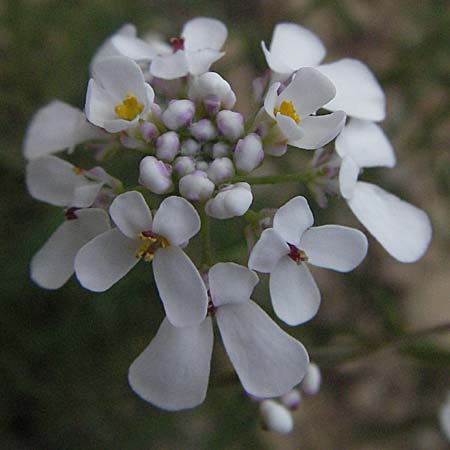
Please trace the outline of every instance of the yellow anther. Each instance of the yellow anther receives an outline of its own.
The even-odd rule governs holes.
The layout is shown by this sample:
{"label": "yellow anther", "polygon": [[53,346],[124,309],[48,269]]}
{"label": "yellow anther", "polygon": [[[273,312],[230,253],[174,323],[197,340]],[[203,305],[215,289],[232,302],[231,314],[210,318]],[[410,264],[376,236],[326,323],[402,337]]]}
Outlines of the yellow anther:
{"label": "yellow anther", "polygon": [[297,124],[300,122],[300,118],[297,113],[295,109],[292,101],[283,101],[280,105],[279,110],[278,108],[274,108],[274,114],[276,117],[277,113],[279,113],[286,116],[291,117]]}
{"label": "yellow anther", "polygon": [[126,97],[121,104],[117,104],[114,109],[117,116],[123,119],[131,121],[139,114],[143,111],[145,105],[138,103],[138,102],[136,97],[129,93],[128,93]]}
{"label": "yellow anther", "polygon": [[83,173],[83,169],[79,167],[75,167],[77,166],[73,167],[73,169],[72,169],[75,174],[77,175],[81,175]]}
{"label": "yellow anther", "polygon": [[160,248],[165,248],[170,245],[167,239],[161,236],[147,232],[139,234],[139,238],[143,241],[141,245],[137,251],[135,256],[139,259],[143,258],[145,262],[150,262],[153,260],[155,252]]}

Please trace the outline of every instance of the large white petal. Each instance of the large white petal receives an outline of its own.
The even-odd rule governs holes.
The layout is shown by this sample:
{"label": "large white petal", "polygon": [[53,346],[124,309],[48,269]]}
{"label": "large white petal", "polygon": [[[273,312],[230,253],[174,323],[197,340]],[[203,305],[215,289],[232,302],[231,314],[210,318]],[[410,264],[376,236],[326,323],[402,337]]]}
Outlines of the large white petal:
{"label": "large white petal", "polygon": [[292,81],[280,95],[278,100],[279,104],[284,101],[292,101],[295,109],[301,119],[313,113],[334,98],[336,91],[335,87],[331,81],[324,75],[316,69],[309,67],[299,69]]}
{"label": "large white petal", "polygon": [[167,317],[173,326],[189,326],[200,323],[206,317],[208,299],[206,289],[203,281],[197,269],[190,259],[179,247],[172,246],[158,250],[155,254],[153,262],[153,268],[155,280]]}
{"label": "large white petal", "polygon": [[337,153],[343,158],[347,156],[351,157],[357,164],[360,168],[367,167],[375,167],[379,166],[392,167],[396,165],[396,157],[392,146],[390,142],[379,125],[368,121],[352,118],[343,129],[337,138],[335,144]]}
{"label": "large white petal", "polygon": [[197,212],[190,202],[181,197],[172,196],[165,199],[160,205],[155,215],[153,226],[154,232],[163,236],[169,241],[171,245],[178,246],[187,241],[199,232],[201,224],[200,218]]}
{"label": "large white petal", "polygon": [[78,253],[75,259],[75,269],[76,275],[81,285],[87,289],[97,292],[102,292],[107,290],[124,276],[136,265],[139,259],[135,256],[141,244],[140,240],[133,240],[126,237],[117,227],[101,234],[83,246]]}
{"label": "large white petal", "polygon": [[142,194],[136,191],[130,191],[119,195],[115,198],[110,207],[109,211],[112,219],[122,233],[130,239],[138,239],[140,234],[144,231],[150,231],[152,228],[152,218],[150,210],[148,207]]}
{"label": "large white petal", "polygon": [[277,124],[282,133],[286,139],[286,140],[293,141],[303,138],[304,134],[303,127],[299,126],[295,121],[295,120],[288,116],[284,115],[280,113],[277,113],[276,118]]}
{"label": "large white petal", "polygon": [[268,90],[264,101],[264,108],[267,113],[270,117],[275,118],[274,114],[274,110],[276,106],[278,95],[278,90],[280,86],[280,82],[276,82],[271,85]]}
{"label": "large white petal", "polygon": [[426,251],[431,240],[432,230],[429,218],[424,211],[406,202],[375,185],[364,182],[358,182],[352,198],[347,200],[349,207],[358,219],[379,242],[393,257],[402,262],[413,262],[419,259]]}
{"label": "large white petal", "polygon": [[83,208],[88,207],[92,205],[96,199],[100,191],[104,184],[103,182],[91,182],[86,179],[86,183],[79,186],[74,189],[73,196],[70,205],[74,207]]}
{"label": "large white petal", "polygon": [[270,228],[263,231],[259,239],[253,248],[249,258],[248,265],[250,269],[263,273],[270,273],[274,268],[278,262],[283,256],[288,254],[290,250],[286,242],[276,230],[272,228]]}
{"label": "large white petal", "polygon": [[154,58],[151,63],[150,68],[150,73],[155,77],[163,79],[174,79],[179,78],[185,76],[189,73],[189,68],[188,63],[185,52],[180,50],[172,54],[164,55]]}
{"label": "large white petal", "polygon": [[210,49],[200,49],[202,50],[190,51],[185,50],[185,54],[189,70],[192,75],[200,75],[208,71],[211,65],[223,56],[225,53],[216,50]]}
{"label": "large white petal", "polygon": [[360,61],[352,59],[343,59],[332,63],[322,65],[317,68],[332,81],[336,88],[336,97],[324,106],[332,111],[339,110],[343,110],[350,116],[372,121],[382,121],[385,117],[385,96],[383,91],[373,74],[367,66]]}
{"label": "large white petal", "polygon": [[261,45],[267,64],[272,71],[280,75],[276,77],[278,80],[283,81],[291,76],[294,71],[288,60],[288,62],[284,61],[282,56],[268,50],[266,44],[262,40]]}
{"label": "large white petal", "polygon": [[154,50],[153,46],[147,42],[141,39],[134,36],[128,36],[119,34],[111,37],[111,43],[117,51],[118,53],[122,55],[138,61],[146,61],[150,60],[158,54]]}
{"label": "large white petal", "polygon": [[233,263],[216,263],[209,271],[209,286],[213,304],[217,307],[225,304],[234,303],[243,303],[249,299],[254,288],[259,280],[257,275],[246,267]]}
{"label": "large white petal", "polygon": [[332,269],[341,272],[347,272],[352,270],[359,265],[366,255],[368,245],[366,236],[360,231],[349,227],[334,225],[326,225],[318,227],[312,227],[305,232],[300,242],[300,248],[306,253],[309,263],[321,267]]}
{"label": "large white petal", "polygon": [[342,196],[347,199],[352,197],[358,178],[360,170],[359,166],[357,165],[351,157],[344,157],[341,163],[341,166],[339,172],[339,185],[340,191]]}
{"label": "large white petal", "polygon": [[299,243],[301,237],[306,230],[313,225],[314,219],[306,199],[302,196],[298,196],[293,198],[279,208],[274,217],[273,222],[273,227],[282,237],[285,241],[295,245]]}
{"label": "large white petal", "polygon": [[291,337],[280,328],[255,302],[250,301],[243,304],[228,304],[217,309],[216,316],[219,329],[228,355],[245,390],[249,393],[258,397],[276,397],[286,394],[303,379],[309,364],[309,357],[303,345]]}
{"label": "large white petal", "polygon": [[339,134],[345,125],[346,116],[343,111],[337,111],[327,115],[305,117],[300,123],[300,125],[303,131],[303,137],[289,142],[290,145],[303,149],[317,149],[327,144]]}
{"label": "large white petal", "polygon": [[226,41],[227,35],[227,28],[220,20],[203,17],[198,17],[187,22],[184,26],[181,35],[185,40],[184,45],[186,50],[193,51],[207,48],[215,50],[220,50]]}
{"label": "large white petal", "polygon": [[99,85],[93,78],[89,80],[86,96],[85,109],[87,119],[93,124],[105,129],[110,132],[115,132],[106,124],[109,122],[114,121],[117,117],[115,113],[115,105],[122,102],[114,99],[112,95]]}
{"label": "large white petal", "polygon": [[210,370],[210,364],[213,345],[213,332],[211,320],[208,316],[201,324],[190,327],[173,327],[166,318],[162,323],[156,335],[148,346],[131,365],[129,371],[129,382],[132,389],[145,400],[161,408],[171,411],[192,408],[204,402],[207,390]]}
{"label": "large white petal", "polygon": [[73,147],[88,140],[103,137],[103,132],[86,121],[86,117],[82,111],[66,103],[55,100],[37,111],[33,117],[27,130],[24,142],[24,154],[27,159],[35,159],[64,149]]}
{"label": "large white petal", "polygon": [[315,316],[319,308],[321,299],[320,292],[307,266],[303,262],[299,265],[287,256],[281,259],[271,274],[269,284],[272,303],[275,312],[278,317],[289,325],[298,325],[308,321]]}
{"label": "large white petal", "polygon": [[107,214],[104,210],[98,209],[86,209],[76,211],[77,219],[65,221],[52,235],[39,251],[35,254],[31,262],[31,277],[39,286],[49,289],[58,289],[70,278],[74,271],[74,263],[75,257],[78,251],[84,244],[92,239],[99,234],[109,229],[109,219]]}
{"label": "large white petal", "polygon": [[446,403],[440,408],[439,413],[439,422],[441,429],[448,441],[449,443],[450,441],[450,396],[448,396]]}

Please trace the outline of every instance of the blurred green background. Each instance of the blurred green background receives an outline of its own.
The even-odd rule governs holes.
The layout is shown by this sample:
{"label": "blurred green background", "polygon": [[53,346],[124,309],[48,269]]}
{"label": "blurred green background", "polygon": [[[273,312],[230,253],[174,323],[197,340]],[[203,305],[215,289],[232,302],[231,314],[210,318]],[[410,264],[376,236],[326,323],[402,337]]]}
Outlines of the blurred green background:
{"label": "blurred green background", "polygon": [[[0,448],[10,450],[283,449],[328,450],[439,450],[447,448],[437,424],[437,412],[450,388],[450,340],[448,334],[435,339],[408,340],[402,345],[388,345],[411,332],[450,321],[449,214],[448,190],[450,125],[448,88],[450,13],[448,1],[360,1],[292,0],[169,1],[93,0],[88,1],[4,0],[0,2],[0,134],[2,194],[0,198],[1,279],[0,326]],[[288,20],[308,27],[322,38],[328,49],[327,61],[353,56],[369,64],[387,91],[388,116],[383,125],[394,144],[398,157],[398,168],[370,171],[371,179],[429,212],[434,225],[434,240],[426,256],[418,263],[405,266],[393,260],[372,238],[367,260],[352,274],[344,276],[326,271],[314,271],[324,298],[320,313],[310,324],[288,331],[303,341],[324,370],[324,386],[319,396],[306,399],[295,414],[296,428],[291,436],[281,437],[264,432],[258,427],[257,405],[246,399],[238,385],[222,386],[212,380],[206,403],[195,410],[176,414],[160,411],[136,397],[127,386],[127,368],[155,334],[163,315],[149,265],[141,264],[107,293],[96,295],[80,288],[74,279],[57,292],[41,290],[28,279],[28,261],[62,220],[61,211],[31,199],[26,192],[21,144],[28,121],[36,110],[55,97],[83,108],[90,57],[103,40],[127,21],[136,24],[141,35],[150,29],[175,37],[186,20],[202,14],[223,20],[231,32],[225,48],[227,55],[214,67],[228,79],[238,96],[240,111],[249,112],[251,80],[266,68],[259,41],[269,42],[275,23]],[[245,244],[241,231],[243,223],[238,220],[215,226],[217,259],[245,262]],[[325,212],[312,205],[319,224],[334,222],[359,227],[343,201],[336,198]],[[275,206],[301,190],[299,186],[285,185],[257,190],[257,207]],[[114,173],[126,173],[129,180],[137,179],[137,157],[133,154],[108,167]],[[215,346],[214,373],[219,375],[229,367],[220,345]],[[356,346],[368,355],[351,361],[339,357],[344,348]],[[280,164],[282,169],[308,160],[304,155],[293,154]],[[268,306],[265,279],[254,297]],[[383,351],[369,353],[378,345],[386,345]]]}

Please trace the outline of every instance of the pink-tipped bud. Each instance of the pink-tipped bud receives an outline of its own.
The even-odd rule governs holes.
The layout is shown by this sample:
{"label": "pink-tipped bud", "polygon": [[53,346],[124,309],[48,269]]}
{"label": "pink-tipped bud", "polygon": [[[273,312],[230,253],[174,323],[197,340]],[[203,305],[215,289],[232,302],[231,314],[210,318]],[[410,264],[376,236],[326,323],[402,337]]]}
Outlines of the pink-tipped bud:
{"label": "pink-tipped bud", "polygon": [[202,171],[197,170],[190,174],[186,175],[181,178],[179,182],[179,186],[180,194],[185,198],[191,201],[202,201],[206,200],[211,197],[215,187],[214,183],[208,178],[206,173]]}
{"label": "pink-tipped bud", "polygon": [[287,150],[287,143],[285,142],[280,142],[276,143],[264,143],[264,152],[269,155],[274,156],[281,156],[285,154]]}
{"label": "pink-tipped bud", "polygon": [[211,152],[211,156],[214,160],[215,159],[232,155],[231,154],[231,149],[230,145],[229,145],[224,142],[216,142],[212,147]]}
{"label": "pink-tipped bud", "polygon": [[190,132],[194,138],[201,142],[206,142],[211,141],[217,137],[217,131],[215,126],[209,119],[203,119],[193,124],[190,127]]}
{"label": "pink-tipped bud", "polygon": [[216,122],[218,128],[220,132],[228,141],[233,142],[237,141],[244,133],[244,119],[241,113],[228,110],[221,110],[217,115]]}
{"label": "pink-tipped bud", "polygon": [[203,100],[203,104],[207,113],[209,116],[213,116],[217,114],[221,107],[221,102],[220,98],[215,95],[207,95]]}
{"label": "pink-tipped bud", "polygon": [[239,140],[235,148],[234,155],[234,161],[237,169],[246,173],[250,172],[260,165],[264,158],[264,153],[262,143],[260,138],[256,133],[251,133],[244,138]]}
{"label": "pink-tipped bud", "polygon": [[228,82],[225,80],[218,74],[214,72],[207,72],[194,78],[190,86],[188,95],[191,100],[204,102],[206,98],[208,102],[219,101],[223,109],[231,109],[234,105],[236,101],[236,97]]}
{"label": "pink-tipped bud", "polygon": [[317,394],[320,390],[321,384],[321,372],[319,367],[314,363],[310,363],[309,368],[308,366],[307,372],[301,384],[301,388],[303,392],[307,395],[313,395]]}
{"label": "pink-tipped bud", "polygon": [[261,402],[259,410],[262,428],[265,430],[282,434],[289,434],[293,429],[293,424],[294,426],[293,418],[289,410],[282,405],[271,399],[268,399]]}
{"label": "pink-tipped bud", "polygon": [[189,100],[184,99],[182,100],[174,100],[170,102],[167,108],[162,115],[162,119],[167,128],[171,130],[177,130],[180,128],[185,127],[190,125],[194,116],[195,112],[195,106],[193,102]]}
{"label": "pink-tipped bud", "polygon": [[176,156],[179,152],[180,147],[180,143],[178,134],[172,131],[169,131],[159,136],[156,142],[156,154],[157,158],[162,160],[166,162],[172,162]]}
{"label": "pink-tipped bud", "polygon": [[172,166],[174,171],[178,177],[183,177],[183,176],[193,172],[197,169],[196,168],[195,163],[191,157],[187,156],[180,156],[175,159],[175,160]]}
{"label": "pink-tipped bud", "polygon": [[143,139],[146,143],[150,142],[157,138],[159,136],[159,132],[156,126],[151,122],[143,121],[145,122],[140,123],[139,128],[140,133]]}
{"label": "pink-tipped bud", "polygon": [[248,183],[242,182],[227,186],[221,189],[215,197],[207,202],[205,209],[206,212],[209,216],[220,219],[226,219],[234,217],[241,216],[247,212],[253,200],[251,189]]}
{"label": "pink-tipped bud", "polygon": [[171,175],[171,166],[163,162],[152,156],[147,156],[141,160],[140,165],[139,183],[151,191],[157,194],[163,194],[173,190],[173,185]]}
{"label": "pink-tipped bud", "polygon": [[207,172],[208,177],[216,184],[220,184],[234,176],[235,172],[234,166],[232,161],[226,157],[218,158],[212,161],[209,166]]}
{"label": "pink-tipped bud", "polygon": [[281,403],[287,408],[291,410],[297,410],[301,402],[302,397],[300,392],[298,389],[294,389],[289,392],[281,397],[280,398]]}
{"label": "pink-tipped bud", "polygon": [[196,140],[189,138],[182,142],[181,147],[181,155],[186,156],[193,156],[199,152],[201,145]]}

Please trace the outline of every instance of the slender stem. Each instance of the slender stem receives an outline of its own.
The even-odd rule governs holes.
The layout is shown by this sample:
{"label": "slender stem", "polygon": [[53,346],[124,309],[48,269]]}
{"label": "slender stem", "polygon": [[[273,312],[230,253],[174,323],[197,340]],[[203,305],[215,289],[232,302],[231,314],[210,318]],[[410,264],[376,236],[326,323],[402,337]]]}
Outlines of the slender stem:
{"label": "slender stem", "polygon": [[316,177],[315,173],[307,172],[303,173],[286,174],[278,175],[256,176],[237,176],[232,178],[230,182],[233,183],[242,182],[246,182],[251,185],[261,185],[283,183],[301,183],[306,184],[312,181]]}
{"label": "slender stem", "polygon": [[210,218],[205,212],[204,204],[200,204],[198,210],[201,220],[201,230],[200,230],[202,245],[202,259],[203,263],[209,267],[212,265],[212,253],[210,233]]}

